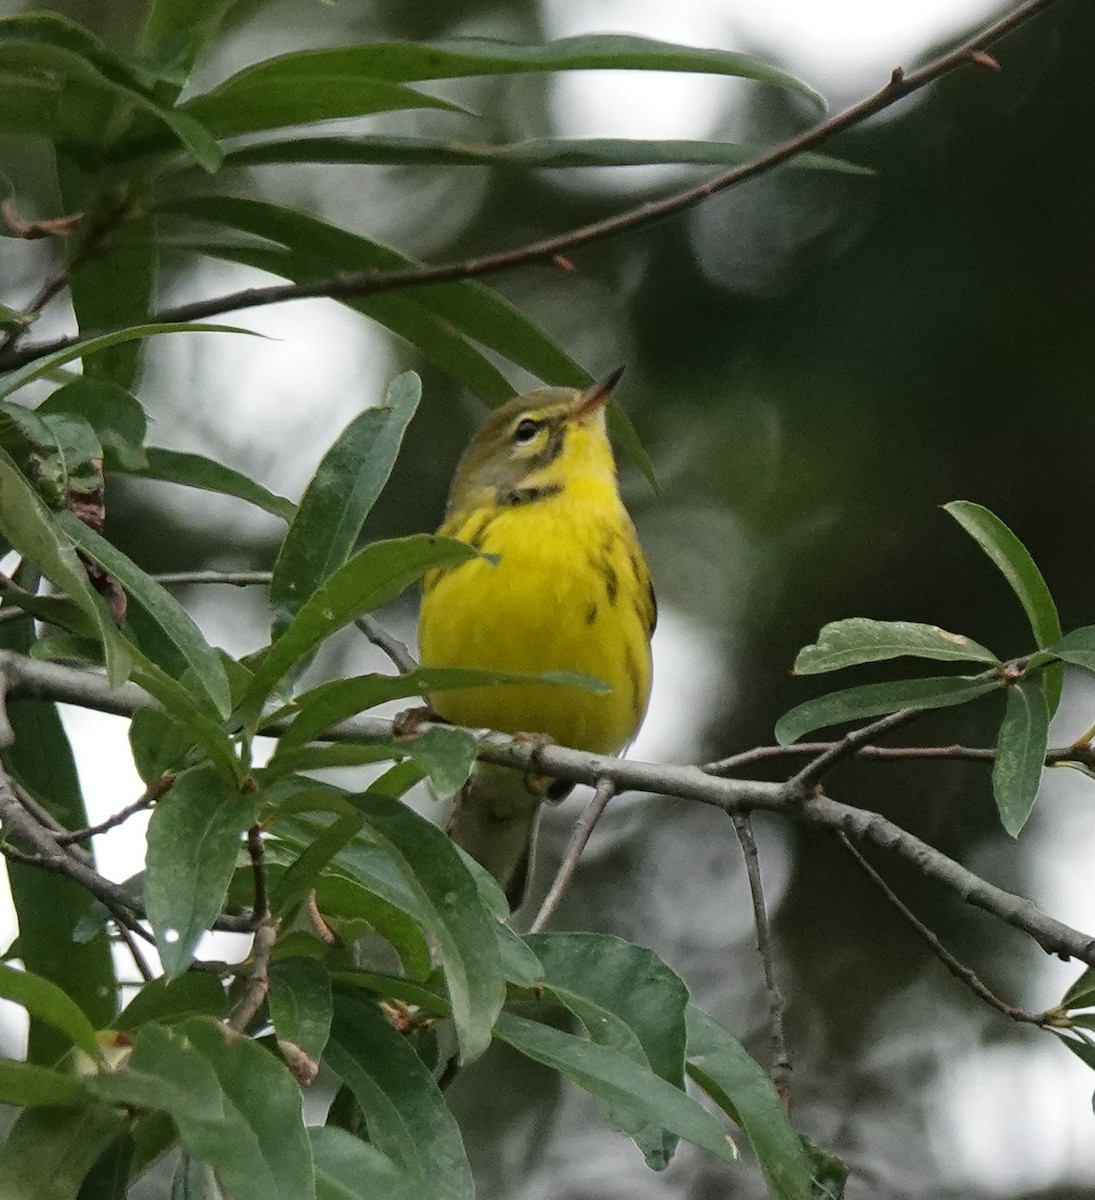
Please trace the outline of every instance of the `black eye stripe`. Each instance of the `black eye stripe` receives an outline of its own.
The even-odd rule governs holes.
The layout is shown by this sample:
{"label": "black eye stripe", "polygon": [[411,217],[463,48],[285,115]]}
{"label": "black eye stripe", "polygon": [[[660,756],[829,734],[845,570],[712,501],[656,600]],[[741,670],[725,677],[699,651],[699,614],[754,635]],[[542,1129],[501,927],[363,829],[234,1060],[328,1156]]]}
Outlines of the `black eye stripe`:
{"label": "black eye stripe", "polygon": [[531,439],[542,426],[542,422],[526,417],[521,420],[517,425],[514,430],[513,436],[515,441],[521,442],[525,442]]}

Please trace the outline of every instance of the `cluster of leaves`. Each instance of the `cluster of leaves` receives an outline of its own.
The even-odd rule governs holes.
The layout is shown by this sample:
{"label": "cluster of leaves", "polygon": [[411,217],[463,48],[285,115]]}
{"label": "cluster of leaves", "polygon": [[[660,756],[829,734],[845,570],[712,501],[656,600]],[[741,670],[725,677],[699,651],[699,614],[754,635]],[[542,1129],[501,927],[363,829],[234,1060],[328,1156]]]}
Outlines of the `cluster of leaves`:
{"label": "cluster of leaves", "polygon": [[[231,0],[151,0],[135,54],[122,55],[56,14],[0,19],[0,133],[38,136],[53,152],[65,221],[43,222],[39,231],[68,230],[65,272],[81,340],[0,376],[0,537],[21,561],[2,603],[27,617],[0,626],[4,646],[35,656],[102,665],[112,686],[134,680],[160,703],[131,722],[133,759],[158,800],[149,826],[147,869],[126,885],[152,930],[164,973],[120,1008],[106,912],[71,881],[15,860],[8,865],[21,933],[5,957],[25,968],[0,967],[0,993],[30,1013],[28,1060],[0,1062],[0,1099],[23,1109],[0,1151],[0,1194],[15,1200],[118,1198],[172,1144],[182,1145],[176,1194],[211,1198],[219,1181],[237,1199],[472,1196],[467,1160],[438,1083],[449,1062],[472,1063],[496,1037],[588,1089],[655,1168],[665,1166],[681,1137],[731,1163],[737,1155],[722,1123],[684,1090],[686,1074],[747,1134],[773,1196],[802,1199],[839,1190],[841,1169],[802,1143],[767,1077],[727,1032],[690,1004],[684,983],[649,951],[599,934],[516,935],[495,883],[400,798],[425,776],[444,793],[466,780],[477,745],[460,729],[328,744],[320,736],[336,722],[384,701],[466,685],[507,686],[514,676],[444,669],[334,681],[291,695],[298,674],[326,637],[392,599],[426,572],[476,553],[458,541],[421,535],[354,548],[420,397],[417,376],[405,374],[332,445],[299,505],[210,459],[146,444],[147,413],[134,392],[144,338],[185,330],[242,331],[152,319],[158,261],[165,247],[243,263],[305,285],[345,270],[414,266],[404,254],[305,214],[202,183],[256,162],[557,166],[662,162],[738,163],[752,148],[721,143],[549,141],[493,146],[440,137],[304,136],[298,128],[331,119],[424,108],[468,121],[461,107],[410,86],[426,80],[596,68],[691,71],[745,77],[817,97],[802,83],[748,56],[606,35],[525,47],[487,40],[363,45],[287,54],[250,66],[204,94],[185,95],[190,72],[232,5]],[[217,491],[255,504],[288,523],[269,589],[274,622],[269,647],[241,662],[214,648],[171,594],[101,535],[105,474],[124,473]],[[494,404],[511,396],[498,357],[560,385],[585,386],[591,377],[528,318],[488,289],[467,280],[344,300]],[[14,704],[5,767],[25,793],[69,829],[87,824],[71,754],[53,705]],[[242,1031],[227,1022],[247,979],[198,969],[198,942],[226,910],[276,924],[267,1001]],[[305,1128],[298,1084],[322,1064],[341,1085],[324,1128]],[[319,783],[307,770],[388,762],[392,765],[360,793]],[[10,304],[0,312],[0,362],[38,314]],[[245,834],[262,827],[262,905]],[[277,751],[261,769],[250,760],[254,736],[277,735]],[[60,385],[33,409],[15,393],[48,381]],[[642,449],[619,412],[614,432],[642,463]],[[802,165],[849,170],[847,164],[811,156]],[[558,685],[598,687],[597,681],[555,675]],[[17,182],[0,178],[0,192],[19,201]],[[582,1033],[557,1027],[567,1013]]]}

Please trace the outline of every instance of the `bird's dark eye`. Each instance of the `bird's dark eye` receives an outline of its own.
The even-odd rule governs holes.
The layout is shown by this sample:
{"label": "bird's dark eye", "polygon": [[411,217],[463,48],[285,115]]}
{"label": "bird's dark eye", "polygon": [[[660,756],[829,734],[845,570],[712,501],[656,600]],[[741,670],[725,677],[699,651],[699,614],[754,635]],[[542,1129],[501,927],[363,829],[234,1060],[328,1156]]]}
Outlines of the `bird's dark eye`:
{"label": "bird's dark eye", "polygon": [[524,418],[517,425],[513,434],[515,442],[527,442],[534,436],[541,426],[541,422],[531,418]]}

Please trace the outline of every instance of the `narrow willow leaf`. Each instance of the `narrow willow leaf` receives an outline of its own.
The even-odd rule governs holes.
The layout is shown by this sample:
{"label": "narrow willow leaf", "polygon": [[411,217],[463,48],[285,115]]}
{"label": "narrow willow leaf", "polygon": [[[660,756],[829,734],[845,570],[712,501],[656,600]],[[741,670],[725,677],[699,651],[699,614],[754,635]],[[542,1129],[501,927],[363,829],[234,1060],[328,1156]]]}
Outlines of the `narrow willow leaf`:
{"label": "narrow willow leaf", "polygon": [[399,84],[370,78],[362,74],[334,70],[310,75],[306,78],[283,74],[276,80],[261,74],[264,63],[231,77],[212,91],[193,98],[182,106],[180,114],[210,131],[216,139],[333,119],[355,117],[384,112],[431,108],[453,112],[466,112],[461,106]]}
{"label": "narrow willow leaf", "polygon": [[399,871],[423,918],[423,922],[437,940],[463,1062],[471,1062],[489,1046],[492,1025],[503,1003],[505,990],[504,974],[492,918],[481,902],[476,884],[447,835],[396,800],[368,793],[350,798],[376,843]]}
{"label": "narrow willow leaf", "polygon": [[119,1137],[101,1154],[83,1181],[77,1200],[125,1200],[129,1194],[130,1175],[134,1154],[134,1141],[128,1131]]}
{"label": "narrow willow leaf", "polygon": [[296,698],[293,704],[296,717],[281,739],[274,763],[282,752],[297,748],[343,720],[388,701],[428,695],[434,692],[462,688],[525,685],[532,681],[581,688],[600,694],[608,692],[608,685],[591,677],[569,672],[549,672],[530,674],[473,668],[448,668],[426,667],[401,675],[371,674],[326,682]]}
{"label": "narrow willow leaf", "polygon": [[381,404],[366,409],[352,420],[327,452],[307,488],[275,561],[269,596],[275,612],[275,627],[282,630],[308,597],[350,556],[364,523],[391,474],[406,429],[421,399],[421,379],[413,372],[406,372],[392,381]]}
{"label": "narrow willow leaf", "polygon": [[452,727],[439,726],[408,738],[401,743],[406,751],[427,774],[434,789],[441,796],[453,796],[467,781],[475,764],[479,744],[474,734],[468,731]]}
{"label": "narrow willow leaf", "polygon": [[307,845],[299,856],[279,878],[271,893],[271,909],[277,915],[283,918],[293,912],[314,888],[317,877],[335,855],[359,833],[362,827],[362,819],[345,803],[346,812],[330,824]]}
{"label": "narrow willow leaf", "polygon": [[133,475],[210,491],[242,499],[286,521],[292,520],[297,508],[292,501],[271,491],[242,473],[202,455],[158,447],[146,447],[147,464],[143,469],[127,471]]}
{"label": "narrow willow leaf", "polygon": [[496,1036],[527,1056],[559,1072],[616,1110],[630,1113],[635,1122],[646,1122],[663,1127],[729,1163],[736,1163],[738,1155],[732,1140],[717,1120],[686,1093],[618,1051],[505,1011],[499,1018],[495,1028]]}
{"label": "narrow willow leaf", "polygon": [[254,797],[242,793],[214,767],[207,765],[193,768],[179,776],[171,790],[157,802],[148,827],[147,866],[144,881],[147,912],[165,973],[171,978],[188,968],[198,941],[222,910],[243,833],[254,821]]}
{"label": "narrow willow leaf", "polygon": [[475,1190],[458,1128],[432,1076],[411,1047],[370,1000],[340,994],[335,997],[335,1020],[325,1059],[329,1066],[351,1088],[364,1116],[370,1142],[396,1166],[426,1189],[423,1194],[443,1200],[472,1200]]}
{"label": "narrow willow leaf", "polygon": [[1095,1006],[1095,969],[1088,967],[1066,992],[1061,1001],[1059,1007],[1063,1009],[1077,1009]]}
{"label": "narrow willow leaf", "polygon": [[143,445],[147,429],[147,417],[138,400],[124,387],[104,379],[82,378],[60,388],[45,399],[35,410],[36,414],[59,413],[78,414],[87,420],[94,429],[105,453],[104,466],[107,470],[122,469],[142,470],[148,465]]}
{"label": "narrow willow leaf", "polygon": [[0,964],[0,996],[25,1008],[31,1016],[47,1022],[62,1032],[71,1043],[82,1050],[96,1062],[99,1057],[99,1046],[94,1028],[84,1013],[60,987],[46,979],[31,973]]}
{"label": "narrow willow leaf", "polygon": [[1076,666],[1095,671],[1095,626],[1087,626],[1070,632],[1061,639],[1045,648],[1045,653]]}
{"label": "narrow willow leaf", "polygon": [[817,642],[802,649],[795,660],[794,671],[798,674],[821,673],[859,664],[907,656],[945,661],[975,661],[998,665],[999,660],[992,652],[963,635],[953,634],[934,626],[900,621],[877,621],[865,618],[851,618],[825,625],[818,636]]}
{"label": "narrow willow leaf", "polygon": [[772,1081],[737,1041],[709,1016],[693,1006],[689,1006],[687,1013],[689,1075],[746,1133],[768,1185],[769,1195],[775,1200],[814,1200],[812,1163],[802,1140],[793,1127]]}
{"label": "narrow willow leaf", "polygon": [[[290,162],[450,166],[512,166],[546,169],[683,164],[735,166],[753,160],[765,152],[765,147],[749,144],[677,139],[654,140],[615,138],[531,138],[509,143],[473,143],[465,139],[403,136],[365,135],[354,137],[308,137],[264,142],[231,150],[225,156],[225,167]],[[874,171],[848,161],[825,155],[805,153],[792,158],[787,166],[870,176]]]}
{"label": "narrow willow leaf", "polygon": [[780,745],[788,745],[815,729],[906,709],[933,709],[967,703],[1001,687],[1000,678],[979,676],[945,676],[865,685],[826,695],[806,702],[789,711],[776,723],[775,734]]}
{"label": "narrow willow leaf", "polygon": [[478,76],[594,69],[690,72],[745,78],[800,92],[824,109],[825,101],[813,88],[783,71],[750,56],[734,52],[685,46],[623,34],[590,34],[533,45],[513,43],[491,38],[462,38],[421,43],[389,42],[298,52],[275,57],[245,69],[217,91],[246,84],[253,89],[276,95],[277,89],[295,81],[311,81],[314,88],[331,76],[356,75],[370,79],[405,82]]}
{"label": "narrow willow leaf", "polygon": [[1007,689],[1007,708],[999,730],[992,775],[993,793],[1004,829],[1015,838],[1028,819],[1040,785],[1048,741],[1049,715],[1046,698],[1046,681],[1042,675],[1025,678]]}
{"label": "narrow willow leaf", "polygon": [[39,568],[44,576],[65,593],[93,620],[103,645],[109,681],[115,687],[126,680],[131,668],[131,654],[110,618],[105,605],[92,589],[85,570],[71,544],[61,533],[53,516],[39,498],[25,477],[6,456],[0,454],[0,535],[27,560]]}
{"label": "narrow willow leaf", "polygon": [[270,972],[269,1013],[278,1038],[293,1043],[312,1059],[319,1060],[328,1041],[333,1017],[333,1004],[330,975],[326,966],[315,958],[294,957],[280,959],[272,964]]}
{"label": "narrow willow leaf", "polygon": [[0,1195],[6,1200],[75,1200],[85,1176],[100,1156],[126,1129],[130,1118],[113,1106],[97,1104],[70,1108],[29,1107],[19,1115],[0,1150]]}
{"label": "narrow willow leaf", "polygon": [[88,1096],[80,1080],[72,1074],[24,1062],[0,1058],[0,1103],[18,1106],[77,1106],[86,1102]]}
{"label": "narrow willow leaf", "polygon": [[389,1200],[444,1200],[443,1190],[448,1182],[443,1179],[423,1180],[399,1168],[376,1147],[332,1125],[308,1129],[315,1164],[317,1200],[376,1200],[377,1196]]}
{"label": "narrow willow leaf", "polygon": [[[966,501],[955,501],[942,506],[981,547],[1001,572],[1019,599],[1028,618],[1037,645],[1043,649],[1061,640],[1062,631],[1056,606],[1045,580],[1029,552],[1015,534],[992,512],[980,505]],[[1050,667],[1046,674],[1046,692],[1050,715],[1057,711],[1063,678],[1059,667]]]}
{"label": "narrow willow leaf", "polygon": [[[198,626],[171,594],[104,538],[81,522],[73,513],[66,511],[56,515],[59,525],[85,555],[122,584],[131,601],[142,608],[147,616],[177,650],[190,671],[181,681],[209,702],[220,717],[227,717],[232,707],[228,680],[219,655],[206,641]],[[168,664],[160,662],[161,668],[168,669]]]}
{"label": "narrow willow leaf", "polygon": [[254,678],[241,707],[250,720],[257,719],[260,707],[286,673],[333,632],[357,618],[390,601],[430,569],[454,564],[475,557],[477,552],[462,542],[430,535],[414,535],[404,538],[375,543],[358,552],[306,600],[282,634],[277,638],[255,669]]}
{"label": "narrow willow leaf", "polygon": [[258,1043],[248,1038],[230,1039],[221,1024],[209,1018],[196,1016],[171,1029],[152,1023],[138,1032],[132,1054],[123,1069],[95,1077],[88,1085],[107,1101],[167,1112],[176,1124],[181,1141],[191,1154],[213,1165],[234,1200],[313,1200],[315,1194],[310,1149],[302,1119],[299,1088],[284,1067]]}
{"label": "narrow willow leaf", "polygon": [[[684,1088],[686,1030],[684,1021],[689,992],[680,977],[652,952],[610,935],[574,933],[527,936],[526,944],[539,961],[544,976],[536,985],[575,1013],[593,1041],[614,1048],[678,1088]],[[644,1118],[637,1123],[631,1110],[617,1111],[610,1106],[605,1113],[611,1122],[635,1140],[652,1170],[664,1169],[675,1151],[678,1137]]]}
{"label": "narrow willow leaf", "polygon": [[422,982],[429,976],[433,966],[431,952],[419,922],[371,890],[341,874],[326,873],[316,881],[315,902],[318,910],[327,922],[337,928],[345,924],[366,925],[388,941],[395,950],[407,979]]}
{"label": "narrow willow leaf", "polygon": [[183,322],[179,323],[150,323],[82,339],[72,345],[36,360],[0,379],[0,398],[10,395],[19,388],[37,379],[50,377],[57,368],[73,360],[94,354],[117,344],[161,334],[181,332],[213,332],[255,335],[252,331],[232,326]]}
{"label": "narrow willow leaf", "polygon": [[202,48],[216,32],[219,25],[237,0],[153,0],[147,5],[138,45],[146,58],[179,72],[178,88],[184,83]]}
{"label": "narrow willow leaf", "polygon": [[184,973],[173,980],[162,976],[145,984],[113,1022],[113,1027],[123,1031],[133,1032],[142,1026],[153,1022],[167,1024],[202,1015],[220,1018],[227,1014],[227,1000],[223,983],[211,974],[195,971]]}

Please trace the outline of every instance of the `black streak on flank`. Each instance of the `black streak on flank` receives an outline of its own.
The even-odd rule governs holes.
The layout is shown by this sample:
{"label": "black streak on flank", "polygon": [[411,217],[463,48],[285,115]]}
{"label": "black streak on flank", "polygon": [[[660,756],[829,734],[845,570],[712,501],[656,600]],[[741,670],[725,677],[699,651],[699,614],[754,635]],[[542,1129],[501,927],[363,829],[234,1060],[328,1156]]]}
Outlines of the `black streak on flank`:
{"label": "black streak on flank", "polygon": [[598,614],[598,606],[596,602],[592,602],[589,606],[585,615],[585,620],[586,624],[591,626],[596,622]]}
{"label": "black streak on flank", "polygon": [[507,507],[518,507],[557,495],[563,491],[563,485],[558,483],[536,486],[520,487],[498,492],[495,499],[499,505]]}
{"label": "black streak on flank", "polygon": [[625,668],[631,687],[631,707],[637,721],[642,714],[642,693],[639,669],[630,643],[625,642]]}
{"label": "black streak on flank", "polygon": [[619,582],[617,574],[613,566],[607,560],[598,558],[594,560],[595,567],[604,576],[607,599],[610,605],[615,605],[618,599],[619,587]]}
{"label": "black streak on flank", "polygon": [[488,514],[483,517],[475,528],[463,536],[463,540],[477,550],[482,551],[484,543],[484,538],[487,531],[495,518],[495,514]]}

